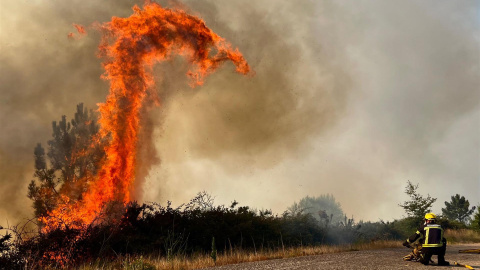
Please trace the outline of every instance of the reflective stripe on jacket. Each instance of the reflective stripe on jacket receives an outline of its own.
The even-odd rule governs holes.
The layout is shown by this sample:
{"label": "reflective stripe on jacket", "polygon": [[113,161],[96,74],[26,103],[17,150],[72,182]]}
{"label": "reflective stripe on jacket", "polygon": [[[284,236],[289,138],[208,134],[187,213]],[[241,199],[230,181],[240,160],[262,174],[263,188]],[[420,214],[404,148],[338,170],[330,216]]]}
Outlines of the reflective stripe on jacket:
{"label": "reflective stripe on jacket", "polygon": [[416,232],[416,233],[410,236],[407,240],[408,243],[414,243],[418,238],[420,243],[421,243],[423,247],[442,247],[443,245],[443,235],[444,231],[440,224],[423,224]]}
{"label": "reflective stripe on jacket", "polygon": [[425,239],[424,244],[421,246],[426,247],[442,247],[443,245],[443,234],[444,230],[443,229],[440,225],[436,224],[428,224],[424,227],[425,235],[424,233]]}

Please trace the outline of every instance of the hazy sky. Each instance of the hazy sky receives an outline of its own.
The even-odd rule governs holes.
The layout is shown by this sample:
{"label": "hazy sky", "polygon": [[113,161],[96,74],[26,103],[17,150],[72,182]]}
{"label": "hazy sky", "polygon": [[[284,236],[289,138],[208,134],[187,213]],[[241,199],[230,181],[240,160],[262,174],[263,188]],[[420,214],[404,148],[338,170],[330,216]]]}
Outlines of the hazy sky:
{"label": "hazy sky", "polygon": [[[149,116],[154,128],[154,145],[160,162],[152,167],[144,180],[139,179],[140,200],[183,203],[203,189],[216,197],[216,202],[228,204],[235,199],[241,204],[260,209],[268,208],[279,214],[294,202],[307,195],[333,194],[346,213],[358,220],[391,220],[404,214],[398,204],[407,199],[404,190],[407,180],[420,185],[420,193],[438,198],[433,209],[439,213],[445,202],[458,192],[475,205],[480,203],[480,2],[474,0],[440,1],[375,0],[323,1],[252,0],[206,1],[183,1],[190,13],[202,17],[210,28],[239,48],[256,73],[255,77],[245,77],[235,73],[229,62],[207,79],[204,86],[191,89],[184,74],[188,67],[181,58],[156,66],[157,88],[162,98],[162,106],[152,111]],[[71,120],[77,103],[83,102],[92,109],[105,100],[109,83],[101,80],[101,60],[96,57],[99,35],[91,26],[94,22],[107,22],[113,16],[129,16],[133,5],[143,1],[45,0],[2,0],[0,8],[0,225],[13,224],[32,215],[31,203],[26,196],[28,183],[33,177],[33,149],[38,141],[45,145],[51,134],[51,122],[65,115]],[[67,39],[68,33],[75,31],[72,22],[87,26],[88,35],[80,39]],[[140,156],[141,161],[151,160],[152,156]]]}

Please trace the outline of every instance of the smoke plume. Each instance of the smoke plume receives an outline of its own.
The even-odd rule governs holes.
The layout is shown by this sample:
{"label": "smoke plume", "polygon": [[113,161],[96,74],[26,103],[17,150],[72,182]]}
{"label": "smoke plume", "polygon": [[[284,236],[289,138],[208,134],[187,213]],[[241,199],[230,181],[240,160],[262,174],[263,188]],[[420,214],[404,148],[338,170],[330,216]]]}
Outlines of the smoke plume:
{"label": "smoke plume", "polygon": [[[234,199],[254,207],[269,208],[280,213],[302,196],[332,193],[348,215],[369,220],[398,218],[403,214],[397,204],[406,199],[403,190],[407,180],[420,184],[420,192],[437,197],[436,212],[455,192],[464,195],[473,205],[480,202],[480,160],[479,26],[478,7],[474,0],[450,1],[286,1],[191,1],[182,4],[189,12],[204,19],[207,26],[238,48],[256,73],[255,77],[241,78],[229,64],[207,79],[202,87],[191,89],[184,75],[189,66],[181,57],[154,67],[154,74],[170,74],[155,78],[161,105],[147,114],[156,149],[143,152],[137,158],[147,163],[139,173],[147,178],[137,190],[144,200],[184,202],[202,189],[211,192],[219,203],[228,203]],[[8,219],[11,224],[31,214],[30,202],[26,197],[26,189],[33,172],[33,149],[37,142],[45,143],[51,136],[51,121],[60,119],[62,114],[71,119],[76,103],[84,102],[89,109],[97,109],[97,103],[105,102],[109,84],[99,79],[104,70],[95,54],[100,37],[92,31],[82,38],[68,39],[67,34],[76,31],[74,24],[88,26],[95,22],[109,22],[112,16],[125,17],[130,16],[133,3],[141,5],[142,1],[62,1],[58,0],[18,1],[8,0],[0,3],[0,88],[0,123],[2,130],[0,137],[0,225]],[[158,165],[148,170],[154,158],[160,161]],[[159,0],[162,5],[173,5]]]}

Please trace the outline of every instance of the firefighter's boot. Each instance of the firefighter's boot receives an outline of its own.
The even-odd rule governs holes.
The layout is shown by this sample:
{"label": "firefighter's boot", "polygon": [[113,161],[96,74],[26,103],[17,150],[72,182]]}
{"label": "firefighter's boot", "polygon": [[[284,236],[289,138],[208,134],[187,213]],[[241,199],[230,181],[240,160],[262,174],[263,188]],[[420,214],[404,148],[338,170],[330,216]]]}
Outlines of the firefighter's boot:
{"label": "firefighter's boot", "polygon": [[427,252],[424,254],[422,254],[420,261],[422,264],[427,265],[429,264],[431,260],[432,254],[431,254]]}
{"label": "firefighter's boot", "polygon": [[441,266],[449,266],[450,264],[449,262],[445,260],[444,255],[442,256],[443,255],[439,255],[438,258],[438,265]]}

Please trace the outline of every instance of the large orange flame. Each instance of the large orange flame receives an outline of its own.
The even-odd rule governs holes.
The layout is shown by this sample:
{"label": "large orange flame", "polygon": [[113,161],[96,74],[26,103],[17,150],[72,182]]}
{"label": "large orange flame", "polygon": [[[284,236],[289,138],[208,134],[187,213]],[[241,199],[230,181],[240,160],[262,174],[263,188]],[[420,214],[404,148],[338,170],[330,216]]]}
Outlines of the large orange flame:
{"label": "large orange flame", "polygon": [[100,118],[99,122],[101,127],[98,140],[107,142],[105,147],[106,157],[98,173],[90,183],[80,201],[71,202],[67,196],[63,196],[59,206],[50,213],[49,217],[42,219],[46,231],[58,228],[85,226],[94,223],[110,202],[120,202],[124,204],[131,200],[130,194],[135,177],[137,141],[141,122],[139,113],[146,95],[155,94],[151,90],[154,84],[152,68],[155,63],[167,60],[178,54],[186,57],[192,68],[188,73],[192,86],[201,85],[204,78],[226,61],[231,60],[236,67],[236,71],[243,74],[249,73],[250,69],[240,52],[207,27],[202,20],[179,9],[166,9],[155,3],[146,2],[142,9],[137,6],[133,6],[134,14],[127,18],[113,17],[112,21],[99,26],[104,34],[100,46],[100,55],[105,58],[103,78],[110,81],[110,91],[105,103],[99,104]]}

